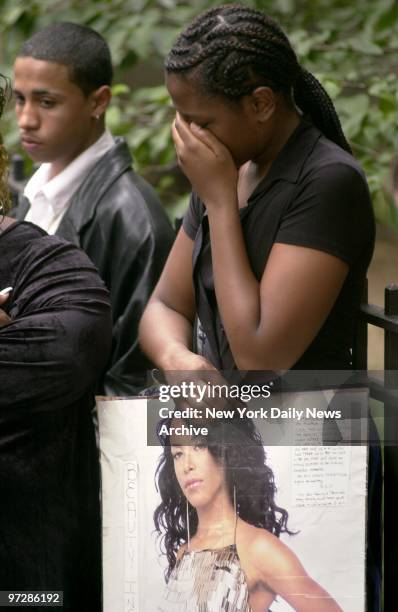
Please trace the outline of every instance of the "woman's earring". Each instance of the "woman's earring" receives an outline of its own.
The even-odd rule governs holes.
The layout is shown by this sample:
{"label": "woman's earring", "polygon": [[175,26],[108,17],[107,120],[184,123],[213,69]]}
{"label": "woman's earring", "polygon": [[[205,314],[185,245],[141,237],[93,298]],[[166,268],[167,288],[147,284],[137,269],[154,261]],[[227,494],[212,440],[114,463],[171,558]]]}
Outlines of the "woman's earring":
{"label": "woman's earring", "polygon": [[238,524],[237,504],[236,501],[236,488],[235,483],[234,481],[233,490],[233,497],[234,511],[235,519],[234,538],[234,543],[236,546],[237,523]]}
{"label": "woman's earring", "polygon": [[186,499],[186,517],[187,529],[187,533],[188,551],[190,548],[190,531],[189,512],[189,503],[187,497]]}

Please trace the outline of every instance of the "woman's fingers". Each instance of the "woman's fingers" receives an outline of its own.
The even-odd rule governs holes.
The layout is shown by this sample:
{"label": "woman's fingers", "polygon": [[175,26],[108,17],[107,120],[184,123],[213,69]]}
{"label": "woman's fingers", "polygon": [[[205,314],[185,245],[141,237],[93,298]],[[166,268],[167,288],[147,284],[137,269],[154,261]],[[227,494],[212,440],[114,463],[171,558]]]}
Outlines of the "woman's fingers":
{"label": "woman's fingers", "polygon": [[193,123],[189,124],[177,113],[172,127],[172,131],[179,165],[191,184],[193,189],[207,206],[222,201],[230,203],[234,208],[236,204],[237,174],[237,168],[229,151],[211,132],[200,127]]}
{"label": "woman's fingers", "polygon": [[208,415],[207,409],[217,410],[234,409],[238,406],[242,406],[243,402],[231,395],[229,391],[229,384],[219,371],[214,368],[206,359],[198,355],[192,355],[192,359],[187,358],[184,366],[184,370],[178,370],[165,372],[166,379],[170,387],[174,389],[172,397],[180,409],[182,405],[188,407],[198,410],[198,418],[204,418]]}
{"label": "woman's fingers", "polygon": [[[216,152],[213,149],[214,143],[218,142],[214,135],[212,139],[208,137],[209,132],[205,133],[203,129],[193,123],[189,124],[181,118],[181,117],[177,112],[173,127],[173,136],[176,147],[181,154],[185,148],[185,150],[190,153],[196,153],[200,154],[200,151],[203,151],[203,144],[214,153]],[[195,126],[195,131],[191,128]]]}
{"label": "woman's fingers", "polygon": [[0,307],[0,327],[2,327],[9,324],[12,320]]}
{"label": "woman's fingers", "polygon": [[182,154],[183,142],[180,136],[176,126],[176,120],[174,120],[172,124],[172,135],[175,146],[177,156],[179,161],[180,161],[180,155]]}
{"label": "woman's fingers", "polygon": [[215,156],[219,158],[222,148],[226,149],[220,142],[209,130],[205,129],[194,123],[191,123],[189,127],[193,135],[210,149],[211,149]]}
{"label": "woman's fingers", "polygon": [[4,303],[8,299],[9,295],[12,290],[12,287],[7,287],[1,290],[0,291],[0,305]]}
{"label": "woman's fingers", "polygon": [[[0,291],[0,307],[6,302],[12,289],[12,287],[8,287]],[[0,308],[0,327],[1,327],[10,323],[11,322],[11,318]]]}
{"label": "woman's fingers", "polygon": [[194,139],[190,131],[187,122],[183,121],[179,113],[176,113],[175,119],[173,123],[173,138],[177,148],[177,145],[180,149],[185,146],[191,148],[194,143]]}

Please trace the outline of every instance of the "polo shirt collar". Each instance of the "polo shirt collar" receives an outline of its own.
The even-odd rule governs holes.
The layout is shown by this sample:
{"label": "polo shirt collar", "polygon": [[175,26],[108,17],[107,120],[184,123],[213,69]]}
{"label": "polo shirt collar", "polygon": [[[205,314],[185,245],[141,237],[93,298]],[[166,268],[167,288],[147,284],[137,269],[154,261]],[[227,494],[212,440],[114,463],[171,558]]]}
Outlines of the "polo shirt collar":
{"label": "polo shirt collar", "polygon": [[262,181],[256,187],[250,197],[249,201],[255,196],[262,192],[270,186],[270,184],[278,180],[284,180],[288,182],[295,183],[299,180],[302,170],[306,162],[316,143],[321,136],[321,132],[311,121],[308,116],[304,116],[297,127],[291,135],[278,155],[273,162],[269,171]]}

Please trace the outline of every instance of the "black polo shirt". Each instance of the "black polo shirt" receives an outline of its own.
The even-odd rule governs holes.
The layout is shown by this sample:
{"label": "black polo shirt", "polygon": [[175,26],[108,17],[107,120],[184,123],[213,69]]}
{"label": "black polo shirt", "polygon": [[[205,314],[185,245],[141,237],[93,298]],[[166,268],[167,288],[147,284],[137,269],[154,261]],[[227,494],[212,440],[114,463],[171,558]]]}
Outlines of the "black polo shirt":
{"label": "black polo shirt", "polygon": [[[350,367],[354,328],[367,269],[373,252],[375,231],[373,211],[369,191],[363,171],[353,157],[324,136],[306,117],[301,122],[273,163],[268,173],[251,194],[246,207],[240,210],[242,229],[250,263],[256,278],[260,281],[274,242],[308,247],[337,256],[349,265],[349,272],[338,298],[322,328],[293,368],[302,369],[344,369]],[[215,294],[208,223],[205,207],[194,192],[183,222],[184,231],[194,241],[193,270],[197,313],[205,336],[200,352],[222,371],[236,368],[222,323]]]}

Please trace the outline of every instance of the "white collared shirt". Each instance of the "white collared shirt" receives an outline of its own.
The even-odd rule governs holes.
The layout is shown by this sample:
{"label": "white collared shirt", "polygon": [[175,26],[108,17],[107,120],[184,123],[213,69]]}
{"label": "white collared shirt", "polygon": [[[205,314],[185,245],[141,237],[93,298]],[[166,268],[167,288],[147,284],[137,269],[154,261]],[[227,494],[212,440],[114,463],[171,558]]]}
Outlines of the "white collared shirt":
{"label": "white collared shirt", "polygon": [[72,198],[98,160],[114,145],[114,140],[109,131],[105,131],[103,135],[93,144],[72,161],[65,169],[50,180],[48,180],[51,168],[51,163],[43,163],[26,184],[24,194],[29,200],[31,205],[26,215],[25,220],[36,224],[50,234],[55,233],[69,205]]}

